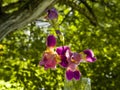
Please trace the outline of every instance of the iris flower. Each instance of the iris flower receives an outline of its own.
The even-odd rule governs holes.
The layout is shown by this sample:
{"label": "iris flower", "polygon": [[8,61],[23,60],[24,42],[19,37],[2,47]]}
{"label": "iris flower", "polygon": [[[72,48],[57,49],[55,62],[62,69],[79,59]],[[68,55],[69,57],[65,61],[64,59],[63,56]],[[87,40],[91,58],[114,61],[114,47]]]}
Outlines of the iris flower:
{"label": "iris flower", "polygon": [[92,62],[96,61],[96,57],[95,59],[94,54],[92,50],[88,49],[87,49],[82,52],[84,53],[78,53],[74,52],[74,53],[69,50],[68,49],[65,53],[65,56],[68,58],[66,60],[68,63],[66,71],[66,76],[67,80],[73,80],[71,79],[79,80],[81,76],[81,74],[78,68],[78,65],[84,60],[87,62]]}
{"label": "iris flower", "polygon": [[47,45],[47,49],[43,54],[42,60],[41,60],[39,64],[41,65],[39,66],[44,66],[45,69],[51,68],[54,69],[56,68],[57,60],[57,55],[55,51],[54,52],[54,48],[56,44],[56,39],[53,35],[49,35],[47,38],[46,45]]}
{"label": "iris flower", "polygon": [[54,8],[52,8],[47,11],[48,12],[47,17],[47,18],[51,20],[59,18],[58,17],[58,13],[56,9]]}
{"label": "iris flower", "polygon": [[43,55],[42,59],[39,64],[41,65],[39,66],[44,66],[45,70],[51,68],[51,69],[55,69],[57,64],[58,64],[63,67],[66,68],[66,72],[65,75],[68,81],[69,80],[73,80],[71,79],[79,80],[81,76],[81,74],[78,68],[78,66],[81,62],[85,61],[83,62],[92,62],[96,61],[96,59],[92,50],[88,49],[87,49],[80,53],[74,52],[72,52],[68,46],[61,46],[56,48],[56,51],[55,48],[56,44],[56,40],[55,36],[51,35],[50,34],[47,38],[46,42],[47,48],[44,52]]}
{"label": "iris flower", "polygon": [[60,46],[62,47],[58,47],[56,50],[57,54],[61,57],[61,60],[60,65],[65,68],[66,68],[66,77],[68,80],[72,80],[74,77],[75,80],[79,80],[81,75],[79,69],[78,71],[78,66],[81,60],[81,55],[78,53],[73,53],[71,52],[69,47],[67,46]]}

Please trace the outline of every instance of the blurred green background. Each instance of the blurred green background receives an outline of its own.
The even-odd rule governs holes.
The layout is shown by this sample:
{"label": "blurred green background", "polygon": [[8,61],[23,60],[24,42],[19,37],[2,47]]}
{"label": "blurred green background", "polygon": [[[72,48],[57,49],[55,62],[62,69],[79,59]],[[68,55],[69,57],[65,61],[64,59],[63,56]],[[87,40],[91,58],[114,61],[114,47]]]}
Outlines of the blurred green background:
{"label": "blurred green background", "polygon": [[[118,0],[88,0],[89,7],[90,5],[96,16],[98,24],[96,25],[91,24],[89,19],[88,19],[82,14],[78,11],[77,6],[72,7],[71,3],[66,3],[62,0],[62,2],[58,1],[55,6],[57,9],[59,13],[58,24],[59,22],[59,27],[58,27],[64,35],[65,41],[65,45],[69,45],[70,46],[72,51],[80,52],[84,50],[89,48],[93,50],[97,59],[98,60],[94,63],[82,63],[78,66],[82,74],[82,77],[86,77],[91,79],[91,89],[94,90],[120,90],[120,54],[120,1]],[[45,71],[43,67],[39,67],[39,62],[41,59],[43,51],[46,49],[45,42],[46,38],[48,34],[53,34],[55,33],[55,29],[51,26],[46,26],[46,24],[38,26],[39,19],[38,22],[34,21],[26,26],[20,30],[15,31],[8,34],[0,43],[0,90],[39,90],[39,88],[45,88],[45,90],[61,90],[64,88],[65,74],[65,70],[62,68],[58,66],[56,70],[49,70]],[[63,45],[59,42],[59,38],[58,41],[57,46]],[[8,3],[9,0],[5,0],[6,2],[4,3]],[[74,0],[75,2],[79,1],[81,0]],[[79,7],[81,6],[77,4],[75,4]],[[81,5],[83,8],[84,6],[85,5]],[[39,23],[44,23],[43,21]],[[72,0],[67,0],[70,1]]]}

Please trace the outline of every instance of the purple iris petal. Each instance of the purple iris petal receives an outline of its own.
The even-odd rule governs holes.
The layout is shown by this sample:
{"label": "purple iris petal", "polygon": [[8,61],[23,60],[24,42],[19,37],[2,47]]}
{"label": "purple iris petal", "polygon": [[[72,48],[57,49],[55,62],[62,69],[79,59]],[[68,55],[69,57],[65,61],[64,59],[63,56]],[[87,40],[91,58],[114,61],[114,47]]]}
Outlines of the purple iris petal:
{"label": "purple iris petal", "polygon": [[95,57],[91,57],[87,56],[86,59],[88,62],[92,62],[96,61],[96,58]]}
{"label": "purple iris petal", "polygon": [[94,54],[92,50],[88,49],[83,51],[86,55],[87,53],[87,56],[92,57],[94,57]]}
{"label": "purple iris petal", "polygon": [[66,77],[69,81],[70,80],[74,77],[74,73],[70,70],[67,70],[66,73]]}
{"label": "purple iris petal", "polygon": [[47,60],[47,62],[46,62],[44,67],[46,68],[44,69],[52,68],[56,68],[56,60],[54,59],[52,60]]}
{"label": "purple iris petal", "polygon": [[66,51],[71,49],[67,46],[60,46],[62,47],[58,47],[56,50],[56,51],[58,54],[59,55],[65,55]]}
{"label": "purple iris petal", "polygon": [[47,42],[46,43],[48,47],[54,47],[56,44],[56,40],[55,36],[51,35],[50,34],[47,38]]}
{"label": "purple iris petal", "polygon": [[88,49],[83,51],[87,56],[86,55],[86,59],[88,62],[92,62],[96,61],[96,57],[95,59],[94,54],[92,50]]}
{"label": "purple iris petal", "polygon": [[69,64],[68,68],[72,71],[75,71],[78,65],[74,63],[69,63]]}
{"label": "purple iris petal", "polygon": [[79,80],[81,75],[80,73],[81,72],[77,70],[75,71],[74,72],[74,78],[77,80]]}
{"label": "purple iris petal", "polygon": [[44,66],[45,70],[49,68],[55,69],[56,67],[57,62],[56,61],[56,55],[48,52],[45,52],[42,59],[39,63],[40,66]]}
{"label": "purple iris petal", "polygon": [[40,66],[45,66],[43,65],[47,62],[47,58],[44,56],[43,58],[39,63]]}
{"label": "purple iris petal", "polygon": [[56,9],[54,8],[52,8],[48,10],[48,19],[53,19],[58,18],[58,13]]}
{"label": "purple iris petal", "polygon": [[60,64],[61,66],[66,68],[68,66],[68,62],[66,57],[65,56],[61,56],[61,60]]}
{"label": "purple iris petal", "polygon": [[67,46],[60,46],[62,47],[58,47],[56,50],[57,54],[60,55],[61,59],[60,65],[63,67],[67,67],[68,65],[68,63],[66,55],[65,55],[67,50],[69,50],[71,49]]}

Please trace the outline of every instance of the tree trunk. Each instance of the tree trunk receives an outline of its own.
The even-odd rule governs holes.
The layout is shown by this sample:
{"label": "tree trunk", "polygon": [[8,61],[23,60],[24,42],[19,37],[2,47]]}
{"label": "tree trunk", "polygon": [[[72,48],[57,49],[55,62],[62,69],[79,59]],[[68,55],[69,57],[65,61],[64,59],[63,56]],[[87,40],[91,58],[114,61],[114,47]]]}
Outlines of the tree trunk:
{"label": "tree trunk", "polygon": [[9,33],[12,31],[16,31],[14,30],[21,28],[31,22],[39,17],[44,13],[46,9],[54,3],[55,3],[56,0],[46,0],[38,1],[36,0],[36,4],[35,2],[36,5],[32,6],[32,2],[30,5],[31,5],[30,8],[26,8],[18,10],[19,11],[14,12],[10,15],[0,15],[0,41]]}

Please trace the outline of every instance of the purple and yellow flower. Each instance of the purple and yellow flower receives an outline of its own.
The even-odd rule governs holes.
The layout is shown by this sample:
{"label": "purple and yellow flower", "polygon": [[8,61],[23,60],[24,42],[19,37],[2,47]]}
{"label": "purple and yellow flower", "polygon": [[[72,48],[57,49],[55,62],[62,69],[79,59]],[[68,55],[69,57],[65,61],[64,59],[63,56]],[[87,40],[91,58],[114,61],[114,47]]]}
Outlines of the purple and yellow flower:
{"label": "purple and yellow flower", "polygon": [[52,8],[46,11],[48,12],[47,17],[47,18],[51,20],[59,18],[58,17],[58,13],[56,9],[54,8]]}
{"label": "purple and yellow flower", "polygon": [[45,69],[51,68],[54,69],[56,68],[57,60],[57,55],[55,51],[54,52],[54,48],[56,44],[56,39],[53,35],[49,35],[47,38],[46,45],[47,45],[47,49],[43,54],[43,55],[42,59],[39,63],[40,66],[44,66]]}
{"label": "purple and yellow flower", "polygon": [[59,46],[61,47],[57,47],[56,51],[59,56],[60,56],[61,60],[60,64],[61,66],[66,68],[68,65],[67,57],[66,54],[67,50],[70,51],[70,48],[67,46]]}
{"label": "purple and yellow flower", "polygon": [[60,46],[62,47],[58,47],[56,50],[57,54],[60,55],[61,59],[60,66],[61,64],[61,66],[66,68],[66,77],[68,80],[72,80],[74,77],[75,80],[79,80],[81,76],[80,70],[79,72],[78,67],[78,66],[80,63],[82,59],[82,58],[81,54],[74,52],[74,53],[69,50],[71,49],[67,46]]}
{"label": "purple and yellow flower", "polygon": [[81,64],[79,63],[83,61],[92,62],[96,61],[96,59],[92,50],[88,49],[85,50],[81,53],[76,53],[66,52],[67,56],[66,54],[67,58],[68,64],[66,72],[66,77],[68,80],[72,80],[74,77],[75,80],[79,80],[81,76],[81,74],[79,70],[78,69],[78,65]]}
{"label": "purple and yellow flower", "polygon": [[92,50],[88,49],[84,50],[83,52],[86,56],[86,61],[88,62],[92,62],[96,61],[96,59]]}
{"label": "purple and yellow flower", "polygon": [[78,68],[78,66],[81,62],[85,61],[86,62],[92,62],[96,61],[96,59],[92,50],[88,49],[87,49],[80,53],[74,52],[72,52],[68,46],[63,46],[57,47],[56,50],[54,50],[55,48],[54,48],[56,45],[56,40],[55,36],[51,35],[49,35],[46,40],[46,42],[47,48],[43,54],[42,60],[39,63],[40,66],[44,66],[45,70],[51,68],[51,69],[55,69],[57,64],[61,64],[59,65],[65,68],[66,68],[66,73],[65,73],[67,80],[73,80],[71,79],[79,80],[81,76],[81,74]]}

